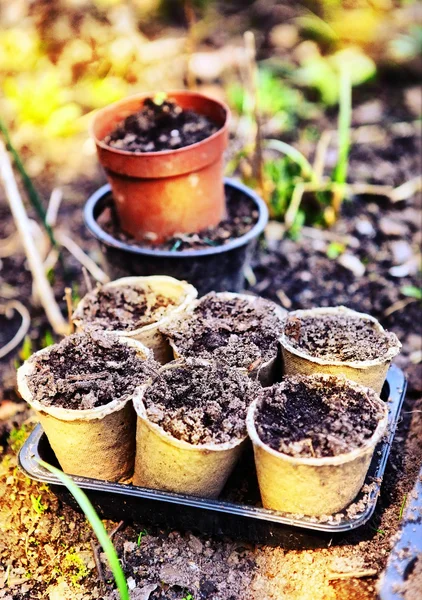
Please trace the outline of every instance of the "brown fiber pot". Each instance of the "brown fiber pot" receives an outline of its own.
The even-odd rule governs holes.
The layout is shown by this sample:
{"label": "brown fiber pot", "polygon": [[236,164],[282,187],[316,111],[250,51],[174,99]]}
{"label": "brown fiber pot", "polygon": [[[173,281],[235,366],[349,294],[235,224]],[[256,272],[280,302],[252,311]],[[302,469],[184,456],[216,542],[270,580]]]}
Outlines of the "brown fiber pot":
{"label": "brown fiber pot", "polygon": [[[262,503],[265,508],[284,512],[314,516],[330,515],[342,510],[353,501],[363,484],[376,446],[386,432],[388,425],[388,409],[384,402],[370,389],[359,385],[343,377],[339,377],[351,388],[367,396],[368,403],[375,403],[382,408],[382,415],[373,434],[363,446],[336,456],[319,458],[295,457],[274,450],[259,437],[256,427],[256,415],[259,405],[259,399],[255,400],[248,409],[247,426],[248,434],[253,444],[256,468]],[[318,377],[329,380],[331,375],[321,375]],[[309,379],[311,389],[313,375]]]}
{"label": "brown fiber pot", "polygon": [[111,186],[122,229],[136,238],[141,240],[147,232],[154,232],[157,244],[174,233],[196,232],[207,227],[217,225],[225,215],[225,200],[223,180],[223,153],[227,145],[229,110],[223,103],[195,92],[176,91],[167,93],[168,99],[176,101],[183,109],[191,109],[212,119],[220,128],[217,132],[202,141],[180,149],[157,152],[136,153],[112,148],[102,140],[126,117],[139,111],[147,98],[154,94],[139,94],[115,103],[98,111],[92,123],[91,134],[95,141],[100,162],[105,170]]}
{"label": "brown fiber pot", "polygon": [[[33,370],[35,358],[50,351],[52,346],[39,351],[26,361],[17,371],[18,390],[23,399],[34,409],[63,471],[70,474],[114,482],[126,480],[132,476],[134,467],[136,417],[132,402],[132,396],[117,398],[106,405],[91,409],[67,409],[55,406],[46,406],[34,399],[33,395],[28,386],[27,379]],[[141,361],[150,357],[150,351],[138,341],[121,338],[121,343],[135,348]]]}
{"label": "brown fiber pot", "polygon": [[[373,389],[376,393],[380,395],[392,359],[398,354],[401,348],[401,344],[395,335],[391,341],[391,344],[386,354],[372,360],[361,361],[355,360],[343,361],[331,359],[325,359],[312,356],[308,353],[293,346],[283,331],[280,340],[283,362],[283,374],[288,376],[295,375],[309,375],[321,373],[333,375],[342,375],[359,384]],[[375,318],[365,313],[360,313],[342,306],[293,311],[289,313],[289,317],[303,318],[308,316],[315,317],[327,315],[349,316],[371,322],[381,334],[386,332]]]}

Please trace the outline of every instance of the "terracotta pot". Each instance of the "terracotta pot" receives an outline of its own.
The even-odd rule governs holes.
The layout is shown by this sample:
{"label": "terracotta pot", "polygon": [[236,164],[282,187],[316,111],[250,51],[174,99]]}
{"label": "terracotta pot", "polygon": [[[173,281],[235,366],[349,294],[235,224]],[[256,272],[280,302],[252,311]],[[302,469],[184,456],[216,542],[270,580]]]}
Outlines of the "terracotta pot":
{"label": "terracotta pot", "polygon": [[[124,481],[132,476],[135,456],[135,437],[136,419],[131,396],[115,399],[108,404],[91,409],[67,409],[56,406],[47,406],[35,399],[28,386],[27,379],[34,369],[34,361],[38,356],[50,353],[51,346],[37,352],[20,367],[17,372],[18,390],[23,399],[34,409],[60,465],[65,472],[74,475],[110,481]],[[137,351],[140,361],[150,358],[150,351],[139,341],[121,338],[121,343],[126,344]]]}
{"label": "terracotta pot", "polygon": [[[382,413],[374,432],[362,447],[334,456],[318,458],[296,457],[274,450],[259,437],[256,427],[256,414],[260,404],[259,397],[250,405],[247,417],[247,426],[248,434],[253,444],[258,480],[262,501],[264,508],[285,512],[317,516],[333,514],[342,510],[356,497],[364,482],[376,446],[386,432],[388,424],[388,410],[386,405],[373,390],[359,385],[343,377],[338,377],[338,381],[344,381],[347,386],[361,394],[365,395],[368,403],[378,405]],[[312,379],[329,379],[331,375],[309,375],[309,393],[312,394]]]}
{"label": "terracotta pot", "polygon": [[[304,351],[293,346],[283,330],[280,340],[283,362],[283,373],[288,376],[300,374],[309,375],[320,373],[335,375],[342,375],[359,384],[372,388],[376,393],[380,394],[387,375],[387,372],[392,360],[399,352],[401,348],[401,344],[395,335],[392,339],[388,351],[383,355],[375,359],[363,361],[355,360],[345,361],[315,357]],[[378,332],[385,335],[385,330],[375,318],[365,313],[360,313],[342,306],[335,307],[317,308],[306,310],[298,310],[289,313],[289,317],[303,318],[330,315],[357,318],[373,323]]]}
{"label": "terracotta pot", "polygon": [[139,111],[147,98],[153,94],[139,94],[115,103],[97,112],[93,121],[91,133],[95,141],[100,162],[105,170],[112,189],[122,229],[136,238],[141,240],[148,231],[155,233],[157,243],[177,232],[181,233],[196,232],[219,223],[225,214],[225,202],[223,178],[223,153],[227,145],[229,110],[223,103],[195,92],[177,91],[168,93],[168,99],[176,101],[183,109],[191,109],[212,119],[220,128],[217,132],[200,142],[176,150],[136,153],[113,148],[104,142],[104,138],[114,130],[118,124],[128,116]]}

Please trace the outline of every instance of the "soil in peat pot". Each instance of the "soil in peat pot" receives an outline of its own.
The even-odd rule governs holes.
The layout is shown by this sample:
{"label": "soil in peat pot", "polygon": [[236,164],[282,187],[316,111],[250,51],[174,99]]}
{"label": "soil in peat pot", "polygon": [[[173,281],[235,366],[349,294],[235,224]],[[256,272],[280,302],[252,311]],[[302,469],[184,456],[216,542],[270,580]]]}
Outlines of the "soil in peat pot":
{"label": "soil in peat pot", "polygon": [[175,306],[175,300],[157,293],[148,285],[128,285],[122,284],[117,287],[99,287],[88,294],[85,298],[85,305],[83,311],[83,321],[101,329],[119,331],[134,330],[156,322],[166,315],[169,309]]}
{"label": "soil in peat pot", "polygon": [[227,215],[217,226],[207,228],[195,233],[174,234],[159,244],[153,243],[154,239],[149,234],[141,241],[135,239],[121,229],[111,194],[105,207],[97,219],[99,226],[107,233],[116,239],[132,246],[151,247],[158,250],[170,250],[175,252],[186,250],[198,250],[223,245],[248,233],[257,222],[259,215],[256,205],[253,201],[242,194],[230,193],[226,195]]}
{"label": "soil in peat pot", "polygon": [[28,376],[28,386],[33,395],[34,399],[46,406],[54,406],[70,409],[85,410],[103,406],[116,399],[124,399],[156,372],[154,368],[158,367],[151,359],[143,360],[139,358],[135,349],[106,334],[94,330],[87,333],[70,335],[59,344],[52,347],[50,351],[34,359],[34,372]]}
{"label": "soil in peat pot", "polygon": [[246,426],[245,422],[247,409],[257,388],[245,376],[221,363],[211,363],[205,364],[201,361],[187,360],[185,365],[163,369],[148,389],[143,399],[149,420],[157,424],[174,437],[192,444],[222,443],[246,436]]}
{"label": "soil in peat pot", "polygon": [[384,356],[395,341],[396,337],[394,333],[378,331],[374,323],[357,317],[338,315],[320,315],[299,318],[293,316],[287,318],[284,332],[293,347],[306,353],[310,356],[327,360],[350,361],[370,361]]}
{"label": "soil in peat pot", "polygon": [[281,383],[261,391],[256,417],[257,432],[262,441],[275,450],[294,457],[319,458],[336,456],[362,447],[374,432],[383,414],[378,405],[376,394],[368,389],[364,393],[353,387],[345,380],[335,378],[297,376],[284,379]]}
{"label": "soil in peat pot", "polygon": [[247,368],[258,360],[267,361],[277,355],[278,340],[281,331],[282,321],[276,313],[276,307],[271,303],[259,297],[252,303],[243,298],[223,299],[212,291],[201,299],[191,314],[187,318],[178,320],[177,325],[162,329],[166,335],[173,340],[182,356],[189,357],[199,356],[223,361],[233,367],[243,367]]}
{"label": "soil in peat pot", "polygon": [[148,98],[140,111],[127,117],[124,121],[117,126],[115,130],[104,139],[105,143],[116,149],[137,153],[156,152],[179,149],[202,141],[218,131],[221,128],[205,116],[191,110],[183,110],[177,103],[167,100],[161,103],[155,102],[152,98]]}

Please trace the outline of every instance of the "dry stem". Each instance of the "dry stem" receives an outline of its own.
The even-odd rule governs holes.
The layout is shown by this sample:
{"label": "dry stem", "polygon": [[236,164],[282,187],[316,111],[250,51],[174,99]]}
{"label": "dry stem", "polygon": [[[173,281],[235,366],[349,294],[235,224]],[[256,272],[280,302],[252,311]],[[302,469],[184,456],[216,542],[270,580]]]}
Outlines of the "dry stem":
{"label": "dry stem", "polygon": [[9,157],[3,142],[0,141],[0,174],[15,223],[21,237],[27,258],[29,267],[36,285],[39,297],[53,330],[60,335],[64,335],[68,333],[68,327],[61,313],[58,305],[55,299],[53,291],[46,277],[42,260],[32,237],[30,224],[13,172]]}
{"label": "dry stem", "polygon": [[21,325],[13,338],[0,349],[0,360],[17,347],[24,338],[30,327],[30,316],[28,311],[24,305],[18,301],[12,301],[7,303],[5,307],[0,307],[0,313],[4,313],[9,318],[13,309],[19,313],[22,319]]}

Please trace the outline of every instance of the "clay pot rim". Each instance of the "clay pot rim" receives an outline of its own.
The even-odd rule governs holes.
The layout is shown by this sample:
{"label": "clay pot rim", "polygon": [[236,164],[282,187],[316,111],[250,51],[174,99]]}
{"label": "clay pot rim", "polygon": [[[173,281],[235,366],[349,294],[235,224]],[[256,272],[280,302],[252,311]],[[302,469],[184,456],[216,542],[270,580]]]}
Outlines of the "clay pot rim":
{"label": "clay pot rim", "polygon": [[[18,390],[23,399],[36,411],[45,414],[49,415],[61,421],[76,421],[81,420],[85,421],[96,420],[100,420],[109,415],[125,407],[128,402],[131,401],[133,395],[129,395],[125,398],[117,398],[106,404],[92,409],[68,409],[56,406],[46,406],[34,399],[27,382],[27,378],[32,372],[34,368],[34,358],[38,357],[49,352],[55,345],[49,346],[33,354],[17,371],[17,378]],[[148,360],[152,355],[151,351],[140,342],[129,338],[119,338],[120,342],[136,349],[146,357],[141,360]]]}
{"label": "clay pot rim", "polygon": [[97,137],[94,132],[96,119],[97,115],[108,112],[112,113],[117,108],[125,105],[128,101],[132,101],[136,99],[144,99],[151,98],[155,92],[147,93],[140,93],[131,95],[97,110],[89,126],[89,133],[91,137],[95,142],[101,148],[122,156],[143,157],[148,158],[160,156],[178,155],[192,150],[195,151],[202,146],[220,136],[227,131],[231,113],[230,109],[226,103],[201,93],[188,90],[179,89],[177,90],[170,90],[164,91],[168,97],[182,95],[192,97],[199,97],[219,105],[225,111],[225,118],[224,122],[215,133],[200,141],[174,150],[165,150],[153,152],[132,152],[115,148]]}
{"label": "clay pot rim", "polygon": [[[121,285],[133,285],[143,279],[148,285],[148,280],[155,282],[163,280],[173,284],[179,284],[181,289],[183,288],[185,295],[183,302],[178,305],[168,314],[153,323],[133,329],[123,330],[104,330],[108,334],[129,339],[134,338],[138,335],[152,331],[163,325],[167,324],[171,318],[187,310],[192,302],[197,298],[197,291],[195,287],[187,282],[167,275],[153,275],[149,276],[129,276],[110,281],[102,285],[100,289],[118,287]],[[86,303],[85,301],[86,295],[80,301],[72,316],[72,320],[76,327],[83,327],[89,326],[90,322],[84,322],[83,313],[83,309]]]}
{"label": "clay pot rim", "polygon": [[234,239],[226,244],[203,249],[199,249],[175,251],[155,249],[128,244],[115,238],[103,230],[98,224],[94,214],[95,208],[100,201],[107,195],[111,193],[111,186],[107,183],[101,187],[89,197],[84,208],[84,218],[86,226],[98,241],[116,249],[122,250],[129,253],[140,255],[165,258],[186,258],[199,257],[224,253],[235,249],[245,245],[262,233],[267,223],[269,214],[268,208],[263,199],[258,196],[255,192],[243,184],[230,178],[224,178],[225,188],[233,189],[243,193],[254,202],[259,213],[258,219],[254,226],[244,235]]}
{"label": "clay pot rim", "polygon": [[[315,357],[307,352],[293,346],[283,330],[282,334],[279,339],[282,347],[289,352],[294,355],[319,365],[345,367],[349,367],[359,370],[382,365],[391,361],[400,351],[402,344],[394,333],[395,339],[391,341],[391,345],[383,356],[371,360],[357,361],[350,360],[345,361]],[[376,318],[368,314],[359,312],[341,305],[334,307],[321,307],[309,309],[304,309],[288,312],[287,319],[291,316],[304,317],[308,316],[331,315],[342,314],[346,316],[351,316],[356,317],[374,324],[378,332],[385,334],[386,330],[382,326]]]}
{"label": "clay pot rim", "polygon": [[[210,452],[225,451],[235,448],[243,443],[248,437],[247,432],[243,437],[234,439],[228,442],[218,443],[193,444],[176,438],[169,433],[159,425],[150,421],[147,415],[146,409],[143,400],[146,391],[152,384],[154,380],[152,377],[150,380],[135,390],[133,397],[133,403],[137,417],[141,419],[164,441],[169,445],[185,450],[196,451],[200,451],[206,454]],[[178,359],[161,367],[157,373],[161,373],[162,371],[181,367],[185,364],[185,359]],[[205,365],[211,364],[209,360],[196,359],[196,362]]]}
{"label": "clay pot rim", "polygon": [[[294,465],[299,465],[320,467],[329,466],[339,466],[352,461],[364,455],[369,451],[373,451],[387,430],[389,424],[388,419],[388,408],[385,402],[370,388],[362,386],[350,380],[343,376],[335,376],[336,379],[342,380],[348,383],[350,387],[361,393],[365,394],[369,401],[370,396],[376,396],[372,399],[377,402],[383,409],[384,415],[378,422],[377,426],[372,435],[363,446],[347,452],[334,456],[317,458],[313,457],[295,457],[273,449],[260,438],[256,429],[255,418],[258,403],[261,398],[256,398],[251,404],[248,410],[246,421],[248,435],[254,446],[258,446],[267,453],[277,458],[281,459]],[[321,374],[309,376],[316,377],[327,380],[333,377],[333,375]],[[263,388],[264,391],[269,388]]]}

